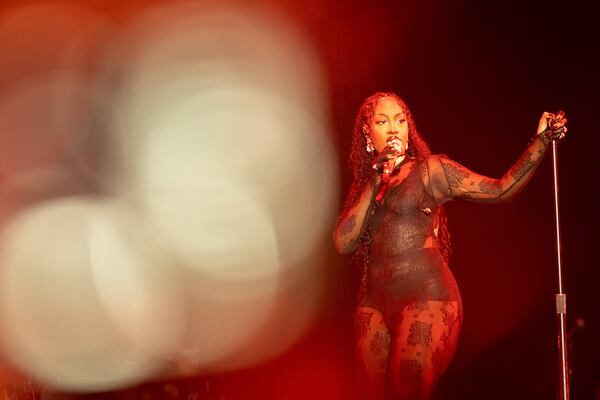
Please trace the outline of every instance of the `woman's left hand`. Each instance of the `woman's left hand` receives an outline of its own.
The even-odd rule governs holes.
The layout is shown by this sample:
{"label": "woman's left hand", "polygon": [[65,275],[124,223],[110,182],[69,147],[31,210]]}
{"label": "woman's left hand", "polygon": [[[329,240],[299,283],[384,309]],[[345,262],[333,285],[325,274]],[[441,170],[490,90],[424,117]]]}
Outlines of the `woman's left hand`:
{"label": "woman's left hand", "polygon": [[555,140],[560,140],[564,138],[566,134],[567,130],[566,124],[567,120],[563,111],[559,111],[559,112],[555,114],[547,112],[544,112],[539,122],[538,126],[537,135],[545,135],[548,139]]}

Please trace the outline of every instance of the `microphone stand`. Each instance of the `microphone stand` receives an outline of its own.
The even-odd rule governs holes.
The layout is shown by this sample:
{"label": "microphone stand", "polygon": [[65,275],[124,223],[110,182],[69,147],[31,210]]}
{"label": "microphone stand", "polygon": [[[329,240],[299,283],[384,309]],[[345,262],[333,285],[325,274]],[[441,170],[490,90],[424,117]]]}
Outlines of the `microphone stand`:
{"label": "microphone stand", "polygon": [[560,365],[560,400],[569,400],[569,371],[567,353],[566,314],[566,295],[563,290],[562,272],[561,241],[560,234],[559,211],[558,182],[557,141],[552,140],[553,176],[555,213],[556,233],[556,250],[558,274],[558,292],[555,297],[558,327],[559,367]]}

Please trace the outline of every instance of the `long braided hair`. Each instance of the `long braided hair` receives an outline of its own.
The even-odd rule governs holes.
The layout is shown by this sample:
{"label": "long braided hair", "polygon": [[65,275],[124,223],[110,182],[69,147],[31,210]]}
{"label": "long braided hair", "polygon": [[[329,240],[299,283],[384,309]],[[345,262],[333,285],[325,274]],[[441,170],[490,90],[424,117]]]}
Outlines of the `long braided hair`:
{"label": "long braided hair", "polygon": [[[392,98],[397,101],[404,112],[408,126],[408,156],[413,157],[417,162],[426,161],[431,154],[429,147],[417,131],[415,122],[409,109],[401,98],[393,92],[377,92],[366,99],[362,104],[356,116],[353,131],[349,162],[354,178],[341,216],[345,216],[358,200],[359,196],[371,179],[372,175],[372,165],[375,155],[366,151],[367,143],[363,127],[369,126],[374,115],[374,111],[379,101],[383,98]],[[443,258],[448,263],[451,250],[450,236],[447,225],[447,218],[444,208],[440,206],[439,211],[438,232],[435,240]],[[368,227],[363,233],[359,247],[356,253],[355,263],[364,266],[362,287],[361,291],[365,289],[366,277],[366,270],[370,245],[370,230]]]}

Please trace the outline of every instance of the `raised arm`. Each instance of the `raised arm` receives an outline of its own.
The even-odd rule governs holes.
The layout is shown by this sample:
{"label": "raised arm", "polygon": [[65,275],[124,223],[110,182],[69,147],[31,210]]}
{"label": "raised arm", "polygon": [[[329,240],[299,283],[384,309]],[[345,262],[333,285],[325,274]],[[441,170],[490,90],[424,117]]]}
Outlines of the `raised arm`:
{"label": "raised arm", "polygon": [[433,194],[440,204],[451,199],[461,199],[476,202],[498,203],[511,200],[520,192],[530,180],[544,155],[549,145],[550,140],[562,139],[566,131],[564,113],[560,112],[556,115],[548,113],[543,114],[538,127],[538,132],[531,143],[513,166],[499,179],[495,179],[480,175],[471,171],[465,167],[445,157],[434,156],[429,159],[429,177]]}

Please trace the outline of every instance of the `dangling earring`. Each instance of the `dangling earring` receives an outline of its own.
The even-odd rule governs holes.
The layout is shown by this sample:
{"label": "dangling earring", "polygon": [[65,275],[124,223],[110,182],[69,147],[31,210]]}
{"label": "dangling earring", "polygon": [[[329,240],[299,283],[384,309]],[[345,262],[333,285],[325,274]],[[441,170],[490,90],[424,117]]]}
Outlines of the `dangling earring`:
{"label": "dangling earring", "polygon": [[369,153],[371,153],[375,151],[375,148],[373,143],[369,137],[367,136],[365,136],[365,139],[367,143],[366,147],[366,151]]}
{"label": "dangling earring", "polygon": [[363,124],[362,131],[365,137],[365,139],[367,143],[366,147],[366,151],[369,153],[371,153],[375,151],[375,148],[373,143],[368,134],[368,130],[367,129]]}

